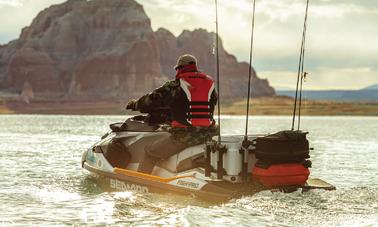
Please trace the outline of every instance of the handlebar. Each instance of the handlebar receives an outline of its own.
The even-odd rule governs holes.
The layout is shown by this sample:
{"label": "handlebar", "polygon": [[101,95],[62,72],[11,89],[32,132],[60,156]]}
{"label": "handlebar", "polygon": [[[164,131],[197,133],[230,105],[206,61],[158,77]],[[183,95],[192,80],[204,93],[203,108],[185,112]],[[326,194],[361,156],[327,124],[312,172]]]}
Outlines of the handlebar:
{"label": "handlebar", "polygon": [[148,114],[145,116],[141,115],[137,116],[134,117],[135,120],[144,121],[147,123],[149,123],[151,125],[162,124],[171,122],[171,113],[170,108],[166,107],[162,107],[160,108],[155,108],[148,111],[142,112]]}

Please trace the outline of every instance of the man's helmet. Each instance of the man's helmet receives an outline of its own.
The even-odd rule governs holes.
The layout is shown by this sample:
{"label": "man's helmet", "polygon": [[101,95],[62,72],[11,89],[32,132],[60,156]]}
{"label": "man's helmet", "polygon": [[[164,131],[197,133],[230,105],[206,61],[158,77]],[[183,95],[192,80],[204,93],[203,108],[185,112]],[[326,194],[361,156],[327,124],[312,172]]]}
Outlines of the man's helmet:
{"label": "man's helmet", "polygon": [[176,66],[173,68],[176,70],[181,67],[187,65],[192,64],[196,65],[197,64],[197,60],[194,56],[189,54],[184,54],[186,55],[183,55],[178,58]]}

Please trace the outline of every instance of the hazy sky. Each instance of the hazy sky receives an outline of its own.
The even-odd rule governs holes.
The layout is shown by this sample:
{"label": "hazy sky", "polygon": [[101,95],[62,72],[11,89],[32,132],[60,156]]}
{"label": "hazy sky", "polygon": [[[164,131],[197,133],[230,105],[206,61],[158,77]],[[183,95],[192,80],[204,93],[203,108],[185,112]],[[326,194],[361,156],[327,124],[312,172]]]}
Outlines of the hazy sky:
{"label": "hazy sky", "polygon": [[[308,89],[358,89],[378,82],[378,0],[310,0],[305,69],[310,75],[304,86]],[[295,83],[306,0],[256,0],[256,21],[255,28],[254,65],[260,77],[269,79],[270,83],[276,87],[293,87]],[[136,0],[143,5],[152,22],[153,30],[163,26],[171,31],[178,36],[183,29],[205,28],[210,31],[214,31],[215,25],[214,0]],[[219,6],[219,23],[220,35],[227,51],[237,56],[239,61],[248,61],[252,0],[218,0]],[[22,27],[29,25],[38,12],[52,4],[60,3],[64,0],[0,0],[0,43],[5,43],[18,37]]]}

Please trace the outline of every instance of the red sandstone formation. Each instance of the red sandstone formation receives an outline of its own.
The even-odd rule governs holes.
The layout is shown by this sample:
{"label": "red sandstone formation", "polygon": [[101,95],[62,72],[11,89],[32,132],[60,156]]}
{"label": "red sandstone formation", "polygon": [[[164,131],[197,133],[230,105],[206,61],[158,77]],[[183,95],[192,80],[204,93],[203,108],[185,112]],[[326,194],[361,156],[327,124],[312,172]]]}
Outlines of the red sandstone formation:
{"label": "red sandstone formation", "polygon": [[[191,53],[198,57],[202,69],[207,73],[215,76],[215,58],[212,52],[214,40],[214,34],[201,29],[193,31],[185,31],[177,38],[165,29],[160,29],[156,32],[152,31],[149,19],[141,5],[132,0],[70,0],[65,3],[52,6],[42,11],[33,21],[30,26],[23,29],[19,39],[0,47],[0,89],[19,93],[23,90],[25,82],[30,84],[30,88],[36,97],[84,99],[88,100],[110,98],[125,98],[136,97],[160,85],[164,81],[174,76],[173,67],[179,54]],[[236,58],[225,51],[220,44],[220,50],[222,85],[222,96],[231,98],[245,96],[248,64],[237,62]],[[259,96],[266,95],[273,95],[274,91],[265,80],[260,80],[254,74],[254,94]]]}

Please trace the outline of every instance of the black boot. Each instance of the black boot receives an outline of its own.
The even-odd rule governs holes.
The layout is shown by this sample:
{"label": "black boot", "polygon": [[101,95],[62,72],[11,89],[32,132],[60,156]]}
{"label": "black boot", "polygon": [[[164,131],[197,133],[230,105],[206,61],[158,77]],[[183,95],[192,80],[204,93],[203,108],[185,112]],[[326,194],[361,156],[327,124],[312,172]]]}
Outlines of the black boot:
{"label": "black boot", "polygon": [[159,158],[152,155],[151,154],[148,148],[147,148],[145,152],[145,153],[144,157],[142,161],[139,165],[138,170],[138,172],[149,174],[151,174],[156,163],[160,160]]}

